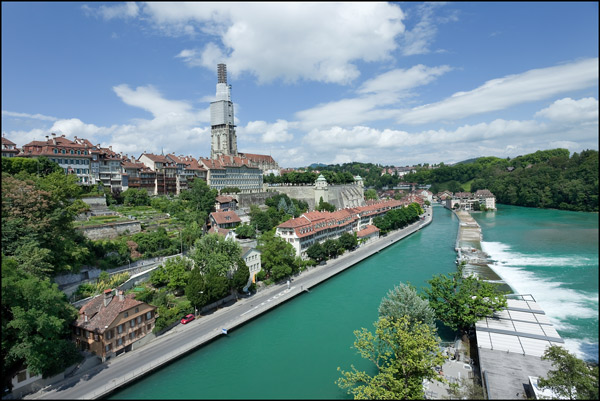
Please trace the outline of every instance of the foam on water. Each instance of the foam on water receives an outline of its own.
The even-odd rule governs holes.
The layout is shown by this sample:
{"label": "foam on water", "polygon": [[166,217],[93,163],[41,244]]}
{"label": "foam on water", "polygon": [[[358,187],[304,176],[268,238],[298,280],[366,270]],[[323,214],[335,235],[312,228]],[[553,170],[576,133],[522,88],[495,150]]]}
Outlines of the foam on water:
{"label": "foam on water", "polygon": [[[576,266],[591,265],[592,263],[589,259],[578,255],[555,257],[528,255],[512,251],[508,245],[498,242],[487,242],[483,241],[481,245],[484,252],[488,254],[494,262],[489,266],[518,294],[532,294],[552,323],[558,331],[570,332],[576,334],[577,329],[568,323],[568,319],[573,318],[582,319],[598,319],[598,295],[566,288],[564,283],[540,277],[536,274],[535,269],[527,269],[526,267],[535,267],[540,268],[554,266]],[[566,345],[569,350],[582,356],[586,351],[582,350],[582,345],[588,340],[580,339],[569,339]]]}

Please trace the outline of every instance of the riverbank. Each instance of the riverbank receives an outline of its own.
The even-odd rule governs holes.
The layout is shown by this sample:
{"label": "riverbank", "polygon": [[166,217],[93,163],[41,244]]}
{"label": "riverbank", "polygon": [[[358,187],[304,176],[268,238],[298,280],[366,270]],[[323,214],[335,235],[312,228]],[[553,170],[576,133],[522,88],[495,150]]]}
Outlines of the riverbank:
{"label": "riverbank", "polygon": [[25,397],[29,399],[44,398],[56,399],[89,398],[99,398],[104,397],[124,385],[132,382],[188,353],[222,335],[224,328],[230,333],[235,329],[258,316],[298,295],[304,294],[318,284],[373,255],[431,223],[432,219],[432,207],[427,207],[424,219],[398,231],[364,245],[352,252],[348,252],[323,266],[314,267],[294,277],[289,286],[285,284],[275,285],[250,297],[241,299],[227,307],[219,309],[184,326],[180,325],[137,350],[132,351],[111,360],[89,371],[56,385],[42,393],[38,393]]}

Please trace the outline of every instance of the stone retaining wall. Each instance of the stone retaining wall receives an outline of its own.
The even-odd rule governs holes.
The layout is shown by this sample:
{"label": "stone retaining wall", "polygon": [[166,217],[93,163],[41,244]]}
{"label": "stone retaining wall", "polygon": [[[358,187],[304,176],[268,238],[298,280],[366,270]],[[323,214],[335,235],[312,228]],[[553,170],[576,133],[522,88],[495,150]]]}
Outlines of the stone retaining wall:
{"label": "stone retaining wall", "polygon": [[141,225],[139,221],[124,222],[118,222],[101,225],[90,226],[77,228],[77,230],[81,231],[83,235],[92,240],[105,239],[113,239],[125,234],[128,230],[129,235],[130,234],[141,232]]}

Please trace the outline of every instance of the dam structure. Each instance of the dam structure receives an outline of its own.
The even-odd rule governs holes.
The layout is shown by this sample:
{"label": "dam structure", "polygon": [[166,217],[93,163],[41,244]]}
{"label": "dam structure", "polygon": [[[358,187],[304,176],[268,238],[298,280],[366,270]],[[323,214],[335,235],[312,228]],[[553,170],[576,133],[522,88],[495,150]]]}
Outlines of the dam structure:
{"label": "dam structure", "polygon": [[512,399],[535,398],[538,377],[547,377],[548,371],[552,369],[552,362],[540,359],[548,346],[563,345],[564,341],[560,336],[532,294],[513,294],[513,290],[488,266],[491,262],[481,248],[482,235],[480,226],[468,212],[460,210],[454,212],[460,221],[455,248],[457,255],[457,264],[464,262],[463,276],[474,275],[483,280],[500,284],[500,289],[508,293],[506,309],[495,313],[490,317],[483,318],[475,324],[475,332],[479,365],[482,382],[488,399]]}

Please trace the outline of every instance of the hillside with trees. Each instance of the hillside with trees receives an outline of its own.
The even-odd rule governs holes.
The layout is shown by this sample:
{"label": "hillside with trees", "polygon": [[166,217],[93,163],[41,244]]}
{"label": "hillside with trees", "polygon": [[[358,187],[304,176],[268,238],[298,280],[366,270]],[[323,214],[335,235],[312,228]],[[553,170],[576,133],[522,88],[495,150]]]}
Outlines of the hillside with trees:
{"label": "hillside with trees", "polygon": [[405,181],[432,185],[430,189],[434,194],[447,189],[453,192],[468,190],[474,192],[479,189],[489,189],[496,197],[497,202],[503,204],[529,207],[550,208],[575,211],[598,212],[598,150],[588,150],[572,154],[566,149],[547,150],[513,158],[482,157],[470,162],[461,163],[451,166],[441,166],[435,169],[420,169],[416,172],[405,176]]}

